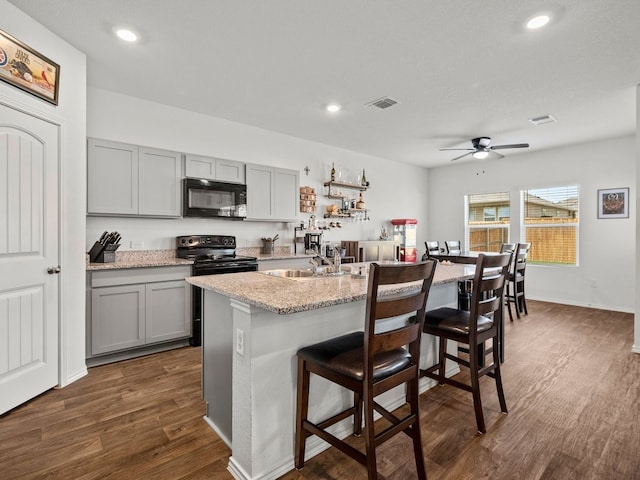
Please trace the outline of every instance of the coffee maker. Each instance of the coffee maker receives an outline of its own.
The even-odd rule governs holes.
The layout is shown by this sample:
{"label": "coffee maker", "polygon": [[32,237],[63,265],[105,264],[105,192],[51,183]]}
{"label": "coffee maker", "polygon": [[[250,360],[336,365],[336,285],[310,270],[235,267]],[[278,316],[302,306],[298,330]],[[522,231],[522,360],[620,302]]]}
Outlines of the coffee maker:
{"label": "coffee maker", "polygon": [[320,232],[316,232],[310,233],[306,232],[304,238],[305,252],[307,253],[320,252],[323,244],[322,238],[323,234]]}

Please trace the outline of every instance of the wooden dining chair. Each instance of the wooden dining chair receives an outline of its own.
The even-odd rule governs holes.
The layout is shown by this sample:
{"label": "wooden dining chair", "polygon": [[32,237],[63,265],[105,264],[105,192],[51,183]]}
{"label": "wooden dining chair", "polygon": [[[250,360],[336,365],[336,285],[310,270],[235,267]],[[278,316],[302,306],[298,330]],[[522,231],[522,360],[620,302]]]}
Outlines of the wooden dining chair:
{"label": "wooden dining chair", "polygon": [[[369,480],[377,479],[376,447],[402,431],[412,438],[418,479],[427,480],[420,433],[418,388],[420,348],[426,304],[437,262],[431,260],[416,264],[382,265],[373,262],[370,267],[363,332],[352,333],[302,348],[297,353],[298,367],[295,449],[295,467],[299,469],[303,468],[306,439],[314,434],[366,466]],[[312,423],[308,418],[310,373],[323,377],[353,392],[354,396],[353,406],[322,421]],[[406,400],[409,405],[408,413],[400,418],[377,403],[375,397],[401,384],[406,384]],[[362,433],[362,419],[364,415],[365,454],[327,431],[328,427],[351,416],[354,420],[353,432],[356,436]],[[379,288],[415,282],[415,289],[387,296]],[[389,426],[377,434],[374,430],[374,411],[380,413]],[[393,324],[379,325],[385,320],[403,316],[404,321],[395,318]]]}
{"label": "wooden dining chair", "polygon": [[516,312],[517,318],[521,318],[521,313],[528,314],[525,291],[525,277],[527,260],[532,243],[526,243],[519,243],[514,253],[514,257],[508,283],[506,287],[506,292],[505,296],[507,304],[510,321],[513,321],[513,316],[510,304],[514,304]]}
{"label": "wooden dining chair", "polygon": [[456,240],[457,241],[445,241],[445,245],[447,253],[452,254],[460,254],[461,252],[461,242]]}
{"label": "wooden dining chair", "polygon": [[[420,375],[435,379],[441,384],[448,384],[472,393],[478,432],[485,433],[486,429],[482,407],[479,381],[482,376],[489,375],[495,379],[501,412],[508,413],[501,378],[499,352],[504,296],[504,288],[508,277],[511,253],[489,255],[480,254],[477,259],[473,281],[471,305],[470,311],[444,307],[427,312],[424,327],[424,333],[439,337],[439,346],[438,363],[421,371]],[[446,377],[446,362],[447,358],[469,369],[470,383],[464,383],[456,379]],[[458,349],[456,355],[446,352],[447,339],[466,345],[467,349]],[[490,362],[485,358],[488,354],[492,354]],[[485,345],[491,339],[491,346]]]}

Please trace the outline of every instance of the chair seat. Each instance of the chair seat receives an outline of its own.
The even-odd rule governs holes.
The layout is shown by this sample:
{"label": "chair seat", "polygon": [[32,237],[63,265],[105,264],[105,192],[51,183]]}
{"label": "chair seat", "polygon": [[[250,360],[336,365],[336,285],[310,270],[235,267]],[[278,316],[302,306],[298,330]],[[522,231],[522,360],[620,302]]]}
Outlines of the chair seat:
{"label": "chair seat", "polygon": [[[362,381],[364,377],[364,332],[355,332],[302,348],[297,352],[298,356],[309,362],[333,371],[340,375]],[[374,367],[373,378],[377,381],[392,375],[404,369],[410,364],[411,358],[409,352],[402,347],[374,356]]]}
{"label": "chair seat", "polygon": [[[426,312],[424,329],[427,334],[429,329],[433,328],[441,330],[445,330],[456,333],[469,335],[470,313],[471,312],[445,307]],[[493,325],[493,320],[483,316],[478,316],[478,332],[483,332],[490,329]]]}

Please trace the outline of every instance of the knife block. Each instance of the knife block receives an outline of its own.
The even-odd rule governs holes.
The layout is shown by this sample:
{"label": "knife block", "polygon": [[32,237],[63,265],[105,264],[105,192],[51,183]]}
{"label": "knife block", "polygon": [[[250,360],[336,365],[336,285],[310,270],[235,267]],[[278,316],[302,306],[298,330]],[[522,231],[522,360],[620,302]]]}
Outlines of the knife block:
{"label": "knife block", "polygon": [[91,263],[111,263],[115,262],[116,258],[115,252],[119,248],[120,244],[103,245],[96,241],[89,252],[89,258]]}

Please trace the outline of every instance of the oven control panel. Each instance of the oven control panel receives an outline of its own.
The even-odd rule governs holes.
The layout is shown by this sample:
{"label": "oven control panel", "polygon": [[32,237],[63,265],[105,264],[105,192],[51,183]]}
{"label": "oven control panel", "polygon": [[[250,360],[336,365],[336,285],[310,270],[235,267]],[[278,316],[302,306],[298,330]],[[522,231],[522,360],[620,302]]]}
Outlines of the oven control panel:
{"label": "oven control panel", "polygon": [[203,248],[214,248],[218,247],[235,248],[236,244],[235,236],[215,235],[191,235],[187,236],[182,236],[176,237],[176,244],[177,248],[192,248],[196,247]]}

